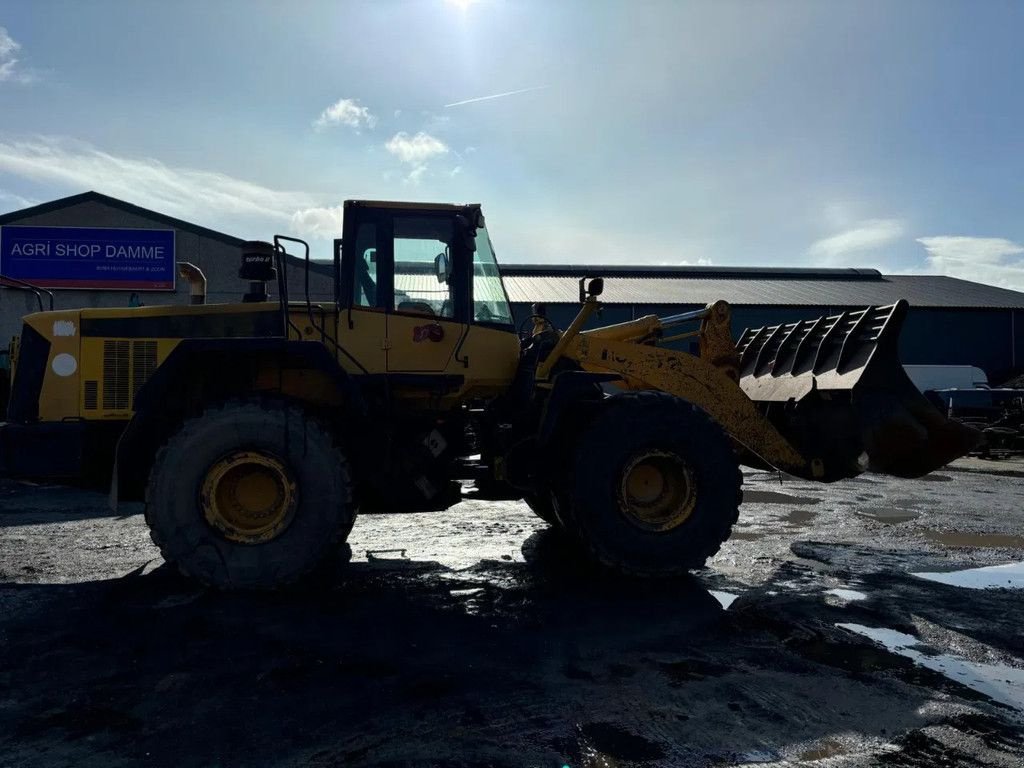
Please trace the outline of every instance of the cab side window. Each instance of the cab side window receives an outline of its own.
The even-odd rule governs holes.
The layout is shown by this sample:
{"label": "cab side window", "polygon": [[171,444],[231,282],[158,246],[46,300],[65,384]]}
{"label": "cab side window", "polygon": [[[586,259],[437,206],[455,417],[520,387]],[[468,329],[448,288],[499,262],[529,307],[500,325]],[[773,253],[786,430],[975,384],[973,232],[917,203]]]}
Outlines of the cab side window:
{"label": "cab side window", "polygon": [[395,216],[393,225],[394,231],[393,249],[394,259],[394,296],[393,309],[398,312],[446,318],[454,318],[455,306],[450,270],[443,267],[450,265],[454,225],[449,217],[411,216]]}
{"label": "cab side window", "polygon": [[355,272],[353,286],[352,306],[371,307],[377,306],[377,224],[364,222],[360,224],[357,232],[355,250]]}

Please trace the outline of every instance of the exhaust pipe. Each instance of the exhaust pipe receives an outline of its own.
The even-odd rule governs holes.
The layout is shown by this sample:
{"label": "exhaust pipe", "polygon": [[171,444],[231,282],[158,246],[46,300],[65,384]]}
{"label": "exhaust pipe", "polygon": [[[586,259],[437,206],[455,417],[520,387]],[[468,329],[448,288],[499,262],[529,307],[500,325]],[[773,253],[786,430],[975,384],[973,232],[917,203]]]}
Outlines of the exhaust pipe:
{"label": "exhaust pipe", "polygon": [[189,262],[178,262],[177,265],[179,276],[188,281],[190,289],[190,303],[193,305],[201,305],[206,303],[207,289],[207,280],[201,269],[197,266]]}

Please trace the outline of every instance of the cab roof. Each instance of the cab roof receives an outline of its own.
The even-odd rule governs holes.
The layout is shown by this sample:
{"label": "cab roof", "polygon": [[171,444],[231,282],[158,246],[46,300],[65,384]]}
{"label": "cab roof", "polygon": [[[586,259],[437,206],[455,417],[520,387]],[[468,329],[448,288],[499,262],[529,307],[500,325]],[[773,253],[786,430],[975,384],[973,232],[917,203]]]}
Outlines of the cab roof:
{"label": "cab roof", "polygon": [[457,211],[463,211],[467,209],[480,209],[481,204],[477,203],[458,204],[400,201],[362,200],[345,200],[344,207],[359,207],[416,210]]}

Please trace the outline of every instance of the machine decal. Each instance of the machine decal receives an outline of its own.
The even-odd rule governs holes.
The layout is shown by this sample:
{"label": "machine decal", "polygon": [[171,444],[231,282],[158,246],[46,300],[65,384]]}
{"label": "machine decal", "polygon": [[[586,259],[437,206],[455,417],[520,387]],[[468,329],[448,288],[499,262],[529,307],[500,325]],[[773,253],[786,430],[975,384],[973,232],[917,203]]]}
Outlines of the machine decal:
{"label": "machine decal", "polygon": [[62,377],[71,377],[77,370],[78,366],[77,361],[73,355],[66,353],[62,353],[55,356],[51,364],[51,368],[56,375]]}
{"label": "machine decal", "polygon": [[443,327],[436,323],[426,325],[413,327],[413,342],[418,343],[426,341],[439,342],[443,340],[445,334]]}

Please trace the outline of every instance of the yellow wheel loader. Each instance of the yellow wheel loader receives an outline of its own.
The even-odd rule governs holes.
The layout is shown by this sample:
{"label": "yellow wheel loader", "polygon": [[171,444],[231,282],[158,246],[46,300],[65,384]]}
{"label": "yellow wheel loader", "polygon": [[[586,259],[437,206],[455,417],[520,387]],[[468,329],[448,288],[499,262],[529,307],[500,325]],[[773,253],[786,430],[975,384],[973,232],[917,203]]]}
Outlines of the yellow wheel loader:
{"label": "yellow wheel loader", "polygon": [[[12,350],[13,374],[7,420],[0,430],[0,465],[6,475],[108,486],[113,500],[142,500],[152,535],[166,559],[200,581],[219,587],[269,588],[300,579],[344,541],[358,511],[396,512],[447,508],[470,487],[478,498],[524,498],[535,512],[609,567],[631,575],[662,576],[702,567],[728,537],[742,501],[740,463],[829,483],[870,470],[904,476],[920,476],[969,451],[978,435],[946,419],[919,394],[899,367],[895,347],[907,304],[867,308],[830,317],[746,331],[734,341],[727,303],[712,300],[703,310],[584,330],[599,304],[602,280],[580,281],[581,312],[567,328],[557,328],[540,312],[516,327],[480,206],[348,201],[334,260],[334,301],[309,299],[309,245],[286,236],[245,245],[240,274],[251,286],[238,304],[204,304],[201,276],[190,264],[181,269],[198,287],[189,306],[53,311],[29,315]],[[304,298],[291,300],[287,266],[305,260]],[[696,355],[672,347],[682,340],[699,342]]]}

